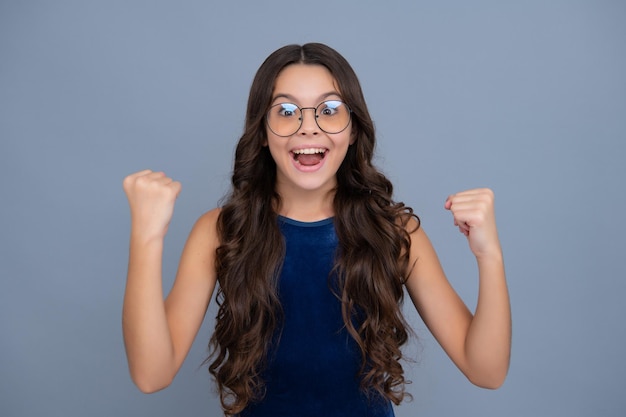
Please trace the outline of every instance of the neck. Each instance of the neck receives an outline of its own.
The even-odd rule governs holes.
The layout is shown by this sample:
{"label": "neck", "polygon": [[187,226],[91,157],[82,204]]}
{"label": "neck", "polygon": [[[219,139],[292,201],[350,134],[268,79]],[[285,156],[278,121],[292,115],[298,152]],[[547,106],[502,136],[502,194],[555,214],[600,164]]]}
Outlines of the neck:
{"label": "neck", "polygon": [[309,222],[321,220],[334,216],[334,197],[335,193],[334,188],[329,190],[325,189],[321,190],[284,189],[284,187],[277,187],[277,191],[281,198],[280,206],[277,208],[277,212],[281,215],[298,221]]}

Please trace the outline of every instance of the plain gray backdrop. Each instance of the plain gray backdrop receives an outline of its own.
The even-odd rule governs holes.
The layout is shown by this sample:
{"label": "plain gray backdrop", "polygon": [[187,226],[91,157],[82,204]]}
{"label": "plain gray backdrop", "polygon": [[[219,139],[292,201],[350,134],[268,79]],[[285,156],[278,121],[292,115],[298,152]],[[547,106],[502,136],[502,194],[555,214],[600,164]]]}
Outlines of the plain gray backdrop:
{"label": "plain gray backdrop", "polygon": [[203,362],[216,308],[212,307],[184,366],[170,388],[150,396],[139,393],[128,376],[121,330],[121,309],[125,282],[129,228],[128,208],[121,184],[125,175],[144,168],[162,170],[184,184],[166,240],[163,286],[169,290],[186,236],[198,216],[217,205],[228,188],[234,146],[241,133],[248,91],[254,72],[268,54],[284,44],[321,41],[335,48],[350,61],[360,78],[378,133],[377,164],[395,184],[395,198],[415,207],[437,250],[450,280],[471,309],[476,304],[477,284],[474,259],[443,206],[447,194],[480,185],[493,188],[512,301],[514,330],[512,360],[507,381],[499,391],[474,388],[453,365],[422,324],[409,301],[404,307],[419,337],[410,341],[406,353],[416,361],[406,364],[413,400],[395,409],[398,416],[626,416],[625,234],[626,178],[626,4],[621,1],[386,1],[287,2],[283,1],[0,1],[0,416],[219,416],[221,409]]}

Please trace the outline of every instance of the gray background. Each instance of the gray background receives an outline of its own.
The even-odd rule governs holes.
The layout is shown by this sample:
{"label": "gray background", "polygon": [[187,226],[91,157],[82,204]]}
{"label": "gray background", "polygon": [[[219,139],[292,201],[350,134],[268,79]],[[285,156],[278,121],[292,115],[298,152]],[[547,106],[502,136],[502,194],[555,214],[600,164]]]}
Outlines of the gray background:
{"label": "gray background", "polygon": [[514,320],[513,356],[508,380],[499,391],[476,389],[452,366],[408,304],[405,309],[419,337],[406,350],[416,361],[407,365],[414,400],[397,408],[397,416],[622,416],[626,414],[624,238],[626,105],[626,5],[620,1],[431,2],[239,2],[0,1],[0,416],[218,416],[219,406],[203,361],[215,311],[211,310],[187,360],[171,387],[152,396],[139,393],[128,377],[121,335],[121,309],[126,271],[129,217],[121,182],[126,174],[145,168],[163,170],[184,184],[166,242],[164,287],[170,287],[185,238],[197,217],[217,204],[228,187],[234,145],[241,131],[248,89],[256,69],[270,52],[286,43],[326,42],[346,56],[360,77],[379,135],[377,164],[395,182],[397,199],[413,205],[437,248],[450,280],[472,309],[476,299],[475,265],[467,245],[442,207],[447,194],[469,187],[488,186],[495,190],[501,238],[505,253]]}

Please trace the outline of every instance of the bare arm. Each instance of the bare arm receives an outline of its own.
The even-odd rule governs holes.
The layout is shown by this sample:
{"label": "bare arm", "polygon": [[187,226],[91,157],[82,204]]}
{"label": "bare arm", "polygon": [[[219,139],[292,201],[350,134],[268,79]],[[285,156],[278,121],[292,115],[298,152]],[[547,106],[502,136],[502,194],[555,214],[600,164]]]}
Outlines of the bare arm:
{"label": "bare arm", "polygon": [[124,188],[127,194],[131,210],[131,231],[128,274],[123,310],[123,331],[129,368],[133,381],[144,392],[153,392],[168,386],[176,374],[188,352],[201,324],[215,285],[213,258],[217,242],[215,230],[217,209],[201,217],[195,225],[184,248],[174,286],[165,302],[163,297],[161,268],[164,237],[173,212],[174,202],[180,190],[180,185],[159,172],[143,171],[131,175],[124,180]]}
{"label": "bare arm", "polygon": [[502,254],[496,231],[492,191],[484,189],[463,192],[450,197],[446,203],[446,208],[452,211],[455,223],[467,238],[471,249],[477,259],[479,282],[479,294],[475,314],[470,312],[447,280],[434,250],[425,232],[420,228],[411,235],[411,262],[415,264],[407,283],[407,289],[418,311],[437,340],[459,369],[476,385],[487,388],[497,388],[503,383],[508,371],[511,343],[511,317]]}

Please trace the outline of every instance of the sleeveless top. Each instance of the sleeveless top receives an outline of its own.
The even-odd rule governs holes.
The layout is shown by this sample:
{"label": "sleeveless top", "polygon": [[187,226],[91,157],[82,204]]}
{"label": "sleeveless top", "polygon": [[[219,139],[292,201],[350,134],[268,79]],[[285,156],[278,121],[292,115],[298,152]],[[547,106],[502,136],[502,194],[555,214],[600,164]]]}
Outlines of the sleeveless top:
{"label": "sleeveless top", "polygon": [[275,344],[268,353],[268,368],[262,375],[266,386],[265,397],[259,402],[250,404],[239,416],[246,417],[394,417],[394,412],[390,401],[374,391],[366,396],[359,387],[361,359],[359,347],[345,329],[342,317],[340,300],[331,291],[332,279],[329,275],[333,267],[338,241],[332,218],[315,222],[306,223],[279,216],[279,225],[286,244],[286,251],[279,281],[279,295],[284,314],[282,328],[277,331]]}

